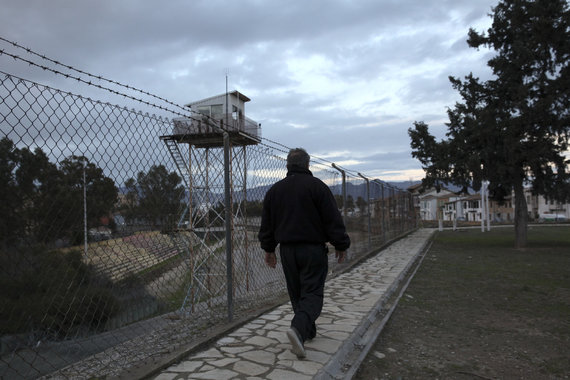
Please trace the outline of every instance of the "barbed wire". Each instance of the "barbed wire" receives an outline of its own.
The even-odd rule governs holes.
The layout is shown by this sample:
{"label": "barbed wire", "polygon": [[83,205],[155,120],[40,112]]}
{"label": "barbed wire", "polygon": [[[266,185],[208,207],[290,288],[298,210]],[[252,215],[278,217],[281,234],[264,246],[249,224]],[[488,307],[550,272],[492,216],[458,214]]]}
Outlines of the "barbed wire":
{"label": "barbed wire", "polygon": [[[16,75],[8,73],[0,69],[0,73],[8,77],[16,78],[17,80],[27,82],[33,84],[34,86],[41,87],[67,95],[99,104],[118,108],[126,111],[130,111],[127,107],[123,107],[109,102],[104,102],[99,100],[95,100],[81,95],[59,89],[43,84],[39,83],[26,79],[20,77]],[[151,115],[147,113],[150,118],[164,123],[164,120],[159,116],[153,114]],[[177,113],[170,111],[179,116],[187,117],[185,114]],[[142,111],[137,112],[142,114]],[[133,109],[132,111],[137,111]],[[2,54],[1,50],[0,54]]]}
{"label": "barbed wire", "polygon": [[[148,106],[172,113],[172,114],[196,121],[201,120],[187,112],[194,113],[189,107],[182,106],[167,99],[137,88],[99,75],[95,75],[67,64],[62,63],[43,54],[38,53],[17,43],[0,36],[0,40],[25,51],[30,54],[57,65],[95,79],[100,80],[149,96],[186,111],[186,113],[182,113],[118,91],[110,88],[58,70],[37,63],[27,59],[0,49],[0,55],[5,55],[28,64],[64,77],[67,79],[72,79],[85,84],[111,93],[118,96],[122,96]],[[355,177],[360,177],[360,173],[351,169],[345,168],[331,161],[321,157],[315,156],[311,156],[314,161],[319,161],[323,164],[334,165]],[[291,148],[283,144],[261,136],[259,139],[270,143],[265,145],[286,154]],[[214,127],[227,132],[227,126],[221,127],[213,117],[209,115],[200,114],[200,118],[206,117],[208,121],[212,123]],[[382,182],[386,187],[398,189],[384,181],[370,177],[365,175],[365,177]],[[55,90],[54,88],[33,82],[31,83]],[[10,75],[23,81],[23,79],[11,74],[0,71],[6,75]],[[84,98],[84,97],[60,90],[57,90],[68,94]],[[102,102],[102,104],[111,104]]]}
{"label": "barbed wire", "polygon": [[186,111],[190,110],[186,107],[182,106],[167,99],[129,85],[124,84],[120,82],[110,79],[106,78],[101,75],[95,75],[85,71],[66,64],[60,62],[54,59],[48,57],[44,54],[38,53],[29,48],[24,47],[16,42],[8,40],[0,36],[0,41],[3,41],[25,51],[30,54],[38,57],[42,59],[50,62],[54,64],[79,73],[95,79],[101,80],[128,89],[154,98],[162,101],[173,106],[180,108]]}
{"label": "barbed wire", "polygon": [[[0,50],[0,55],[6,55],[11,57],[42,69],[42,70],[49,71],[57,75],[61,75],[68,79],[73,79],[77,81],[100,89],[105,90],[116,95],[125,97],[132,100],[139,102],[148,106],[160,109],[164,111],[167,111],[180,116],[188,117],[188,114],[183,114],[165,107],[151,103],[142,99],[126,94],[120,92],[104,86],[96,84],[78,77],[58,71],[49,67],[40,65],[34,62],[18,56],[7,52],[3,50]],[[59,89],[57,90],[66,93],[71,94],[71,93]],[[14,77],[18,77],[14,75],[8,74]]]}

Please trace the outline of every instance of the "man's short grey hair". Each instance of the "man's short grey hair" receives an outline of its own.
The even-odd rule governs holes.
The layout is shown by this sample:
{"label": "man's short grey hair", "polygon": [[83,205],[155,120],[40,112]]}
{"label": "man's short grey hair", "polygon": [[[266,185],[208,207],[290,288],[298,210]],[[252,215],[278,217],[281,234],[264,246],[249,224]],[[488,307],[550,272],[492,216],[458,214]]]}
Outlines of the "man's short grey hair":
{"label": "man's short grey hair", "polygon": [[296,148],[290,150],[287,157],[287,168],[288,170],[295,166],[308,169],[309,165],[310,157],[306,150],[302,148]]}

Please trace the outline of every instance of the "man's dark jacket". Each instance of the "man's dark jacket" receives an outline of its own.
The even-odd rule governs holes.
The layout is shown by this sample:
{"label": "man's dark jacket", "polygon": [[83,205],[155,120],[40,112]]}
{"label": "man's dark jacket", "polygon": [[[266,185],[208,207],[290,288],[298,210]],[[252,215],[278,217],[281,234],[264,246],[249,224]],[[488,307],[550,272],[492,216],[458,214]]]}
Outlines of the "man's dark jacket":
{"label": "man's dark jacket", "polygon": [[328,186],[319,179],[314,177],[308,169],[293,166],[288,172],[286,178],[274,184],[267,193],[264,200],[261,226],[258,237],[263,250],[267,252],[274,252],[277,244],[298,243],[321,243],[330,242],[339,251],[345,251],[350,245],[350,240],[348,236],[340,213],[333,195]]}

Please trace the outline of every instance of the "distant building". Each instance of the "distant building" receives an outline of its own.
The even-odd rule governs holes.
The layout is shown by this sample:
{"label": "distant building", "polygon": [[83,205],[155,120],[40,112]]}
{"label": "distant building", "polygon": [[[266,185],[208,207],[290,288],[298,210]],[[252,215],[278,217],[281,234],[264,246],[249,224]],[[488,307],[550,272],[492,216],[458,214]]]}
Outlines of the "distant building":
{"label": "distant building", "polygon": [[[416,202],[415,206],[417,214],[424,220],[438,220],[451,221],[455,219],[474,222],[481,221],[483,212],[480,193],[470,194],[460,194],[454,193],[443,187],[438,193],[434,188],[422,190],[421,183],[407,189],[415,196]],[[525,191],[529,220],[542,221],[570,220],[570,204],[553,201],[547,201],[544,196],[533,195],[528,187]],[[501,202],[490,200],[489,205],[489,214],[490,220],[498,223],[514,221],[514,196],[507,197]]]}

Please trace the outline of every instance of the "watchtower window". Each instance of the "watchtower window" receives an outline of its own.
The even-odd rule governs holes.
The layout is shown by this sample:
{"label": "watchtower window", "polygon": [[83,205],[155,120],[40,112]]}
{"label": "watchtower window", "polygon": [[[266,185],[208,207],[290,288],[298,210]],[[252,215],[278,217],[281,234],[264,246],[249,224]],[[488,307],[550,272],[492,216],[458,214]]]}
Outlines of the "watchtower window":
{"label": "watchtower window", "polygon": [[223,105],[221,104],[211,105],[211,116],[215,118],[216,119],[221,118],[223,114]]}
{"label": "watchtower window", "polygon": [[197,112],[204,115],[209,116],[211,116],[210,110],[210,106],[202,106],[197,108]]}

